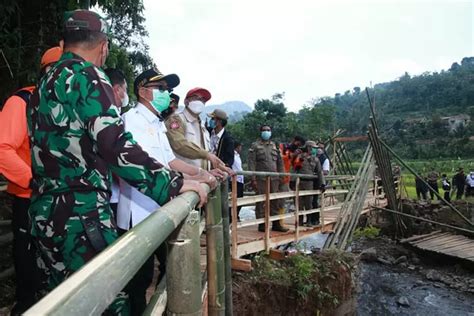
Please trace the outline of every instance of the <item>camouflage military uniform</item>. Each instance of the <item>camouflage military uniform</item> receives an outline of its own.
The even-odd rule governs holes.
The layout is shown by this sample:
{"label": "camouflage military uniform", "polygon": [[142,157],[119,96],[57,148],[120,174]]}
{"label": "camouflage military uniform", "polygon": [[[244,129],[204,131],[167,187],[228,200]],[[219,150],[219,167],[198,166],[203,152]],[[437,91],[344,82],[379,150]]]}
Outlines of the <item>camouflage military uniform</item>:
{"label": "camouflage military uniform", "polygon": [[[298,172],[302,174],[312,175],[314,174],[318,176],[316,180],[318,189],[324,182],[322,171],[321,164],[318,158],[310,155],[307,153],[301,153],[298,158],[302,161],[301,168]],[[313,198],[318,198],[315,196],[309,195],[300,197],[300,209],[304,208],[306,210],[312,209]],[[301,190],[313,190],[314,180],[312,179],[305,179],[301,178],[299,188]],[[314,218],[316,214],[309,214],[308,219]]]}
{"label": "camouflage military uniform", "polygon": [[[32,222],[32,233],[38,243],[42,258],[49,274],[49,286],[51,290],[118,238],[109,203],[111,191],[111,171],[162,205],[178,193],[182,185],[182,176],[166,169],[160,164],[148,156],[133,139],[131,133],[125,132],[117,107],[113,103],[113,90],[103,71],[73,53],[69,52],[63,54],[62,58],[42,79],[37,90],[31,100],[31,109],[28,115],[29,130],[32,147],[32,164],[33,178],[36,185],[29,211]],[[126,314],[127,299],[120,295],[109,308],[114,314]]]}
{"label": "camouflage military uniform", "polygon": [[[258,140],[252,144],[248,154],[248,164],[250,172],[251,171],[284,172],[282,160],[279,149],[273,141],[268,141]],[[253,176],[251,180],[257,180],[257,194],[265,194],[266,188],[266,182],[264,177],[257,177]],[[271,193],[279,191],[279,186],[280,182],[279,177],[271,177],[270,191]],[[263,202],[256,203],[255,213],[257,218],[261,218],[264,217]],[[272,200],[270,203],[271,215],[278,215],[279,200]]]}

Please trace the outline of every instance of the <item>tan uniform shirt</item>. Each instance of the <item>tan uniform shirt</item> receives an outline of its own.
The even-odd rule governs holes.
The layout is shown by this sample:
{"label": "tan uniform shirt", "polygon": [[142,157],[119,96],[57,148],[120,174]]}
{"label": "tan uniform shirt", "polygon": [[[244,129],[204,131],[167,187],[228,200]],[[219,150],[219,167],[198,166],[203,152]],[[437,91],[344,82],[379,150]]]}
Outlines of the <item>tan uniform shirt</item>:
{"label": "tan uniform shirt", "polygon": [[186,109],[168,117],[165,122],[169,142],[177,158],[197,167],[200,167],[206,170],[209,170],[209,164],[206,159],[210,145],[210,140],[209,133],[201,123],[200,118],[193,115]]}
{"label": "tan uniform shirt", "polygon": [[[318,158],[314,156],[312,156],[306,153],[303,153],[299,155],[299,157],[302,161],[301,170],[300,168],[299,173],[303,174],[314,175],[318,176],[318,178],[314,180],[316,182],[317,187],[319,187],[323,184],[325,184],[325,181],[324,176],[322,170],[321,164]],[[301,181],[308,181],[305,179],[301,179]],[[314,181],[312,180],[314,179],[307,179],[310,181]]]}
{"label": "tan uniform shirt", "polygon": [[[284,172],[282,159],[279,150],[274,142],[270,141],[258,140],[252,144],[248,154],[248,165],[250,171],[256,171],[279,172]],[[252,177],[253,180],[257,179],[256,177]],[[272,177],[272,179],[279,178],[277,177]]]}

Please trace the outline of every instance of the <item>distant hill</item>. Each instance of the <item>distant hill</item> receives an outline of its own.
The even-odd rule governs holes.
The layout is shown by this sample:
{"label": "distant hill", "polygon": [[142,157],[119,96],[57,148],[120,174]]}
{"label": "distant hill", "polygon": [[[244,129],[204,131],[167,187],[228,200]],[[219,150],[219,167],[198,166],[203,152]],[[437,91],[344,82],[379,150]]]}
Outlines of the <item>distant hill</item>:
{"label": "distant hill", "polygon": [[206,105],[204,111],[201,115],[201,119],[205,120],[207,113],[210,113],[216,109],[220,109],[225,111],[229,117],[229,122],[235,122],[241,120],[246,113],[252,112],[252,108],[245,103],[241,101],[229,101],[222,104],[214,105]]}
{"label": "distant hill", "polygon": [[[415,159],[419,158],[450,157],[466,157],[474,155],[474,142],[468,141],[474,134],[474,65],[474,57],[464,57],[460,64],[456,62],[447,70],[443,70],[439,72],[426,72],[417,76],[410,76],[407,72],[395,81],[377,84],[370,92],[371,96],[375,95],[376,112],[381,133],[385,140],[405,157]],[[328,106],[335,109],[338,128],[344,129],[348,135],[364,135],[367,130],[368,119],[370,114],[366,92],[358,86],[343,93],[338,93],[333,97],[326,97],[320,98],[314,103],[314,107]]]}

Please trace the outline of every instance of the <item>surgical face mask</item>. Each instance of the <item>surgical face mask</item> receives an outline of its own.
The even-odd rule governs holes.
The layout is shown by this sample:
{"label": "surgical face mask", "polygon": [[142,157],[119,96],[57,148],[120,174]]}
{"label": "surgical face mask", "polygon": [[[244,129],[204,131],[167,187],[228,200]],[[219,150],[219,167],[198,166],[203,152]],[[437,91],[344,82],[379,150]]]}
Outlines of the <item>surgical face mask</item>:
{"label": "surgical face mask", "polygon": [[318,149],[316,148],[311,148],[311,154],[312,156],[316,156],[318,152]]}
{"label": "surgical face mask", "polygon": [[128,105],[129,101],[129,97],[127,93],[125,93],[125,94],[121,101],[121,107],[126,107]]}
{"label": "surgical face mask", "polygon": [[262,131],[261,134],[261,138],[264,140],[269,140],[271,137],[271,131]]}
{"label": "surgical face mask", "polygon": [[204,109],[205,105],[202,101],[196,100],[194,101],[189,102],[188,107],[193,113],[198,115],[201,114]]}
{"label": "surgical face mask", "polygon": [[214,129],[216,126],[216,121],[213,119],[212,118],[209,122],[209,124],[208,124],[211,129]]}
{"label": "surgical face mask", "polygon": [[155,109],[160,113],[169,108],[170,100],[170,96],[168,91],[167,90],[163,91],[161,91],[157,89],[153,89],[153,100],[151,101],[150,102]]}

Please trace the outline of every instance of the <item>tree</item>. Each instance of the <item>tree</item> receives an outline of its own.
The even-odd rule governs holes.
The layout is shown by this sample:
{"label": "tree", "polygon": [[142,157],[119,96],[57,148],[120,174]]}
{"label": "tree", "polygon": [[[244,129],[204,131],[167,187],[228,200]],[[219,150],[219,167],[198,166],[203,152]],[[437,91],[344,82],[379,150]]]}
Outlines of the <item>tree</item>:
{"label": "tree", "polygon": [[142,67],[148,67],[153,63],[148,54],[148,48],[143,41],[147,33],[144,27],[143,4],[141,0],[40,0],[36,1],[19,0],[15,1],[3,1],[0,5],[0,40],[2,44],[0,54],[0,83],[0,102],[20,87],[37,83],[40,58],[43,52],[50,47],[58,45],[62,27],[63,16],[65,11],[96,6],[100,8],[108,17],[114,37],[112,42],[131,58],[127,59],[132,65],[135,72],[140,71]]}

